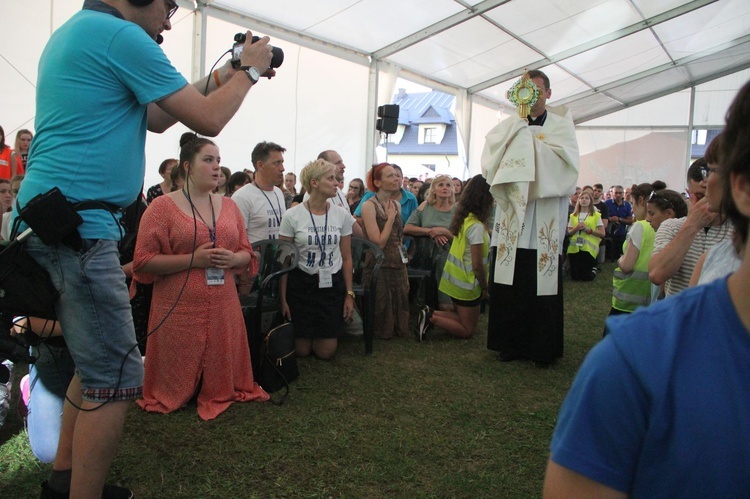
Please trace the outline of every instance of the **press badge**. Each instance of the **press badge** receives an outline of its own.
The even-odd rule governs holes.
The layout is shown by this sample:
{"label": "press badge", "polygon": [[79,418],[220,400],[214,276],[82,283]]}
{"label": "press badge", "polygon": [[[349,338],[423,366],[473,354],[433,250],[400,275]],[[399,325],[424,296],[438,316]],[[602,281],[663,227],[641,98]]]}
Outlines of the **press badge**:
{"label": "press badge", "polygon": [[330,269],[320,269],[318,274],[319,276],[319,288],[332,288],[332,274]]}
{"label": "press badge", "polygon": [[402,262],[407,265],[409,262],[407,251],[406,247],[402,244],[400,245],[399,246],[399,250]]}
{"label": "press badge", "polygon": [[584,241],[583,237],[579,236],[578,235],[575,242],[576,246],[580,247],[584,245]]}
{"label": "press badge", "polygon": [[216,285],[224,285],[224,269],[214,268],[206,268],[206,279],[207,285],[211,286]]}

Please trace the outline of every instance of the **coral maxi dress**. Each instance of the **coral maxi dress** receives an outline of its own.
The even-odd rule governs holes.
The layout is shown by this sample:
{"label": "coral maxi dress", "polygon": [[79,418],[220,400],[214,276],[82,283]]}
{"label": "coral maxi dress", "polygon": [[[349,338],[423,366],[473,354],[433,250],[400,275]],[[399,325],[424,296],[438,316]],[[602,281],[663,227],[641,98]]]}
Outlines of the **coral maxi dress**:
{"label": "coral maxi dress", "polygon": [[[197,410],[200,418],[207,420],[215,418],[234,402],[269,400],[269,396],[253,379],[246,331],[232,272],[226,271],[223,285],[207,285],[205,268],[192,268],[186,283],[186,271],[160,276],[141,273],[136,270],[157,254],[175,255],[192,253],[193,248],[211,241],[206,225],[181,211],[170,197],[164,196],[155,199],[145,212],[140,225],[133,266],[135,279],[145,283],[154,282],[149,324],[149,332],[168,316],[147,342],[143,399],[136,402],[146,411],[168,413],[183,407],[197,392]],[[241,249],[252,252],[245,230],[243,219],[235,203],[224,196],[222,208],[216,220],[217,246],[237,251]]]}

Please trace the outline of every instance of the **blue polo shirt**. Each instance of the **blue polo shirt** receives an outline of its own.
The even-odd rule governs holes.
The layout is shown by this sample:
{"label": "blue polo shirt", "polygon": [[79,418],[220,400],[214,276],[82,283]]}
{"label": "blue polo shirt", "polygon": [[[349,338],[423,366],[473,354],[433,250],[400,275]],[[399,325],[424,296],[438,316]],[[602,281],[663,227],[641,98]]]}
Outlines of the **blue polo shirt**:
{"label": "blue polo shirt", "polygon": [[[609,217],[616,216],[620,218],[630,218],[633,214],[631,205],[628,201],[623,201],[622,205],[617,205],[614,200],[611,199],[604,202],[607,207]],[[625,237],[629,226],[621,223],[611,234]]]}

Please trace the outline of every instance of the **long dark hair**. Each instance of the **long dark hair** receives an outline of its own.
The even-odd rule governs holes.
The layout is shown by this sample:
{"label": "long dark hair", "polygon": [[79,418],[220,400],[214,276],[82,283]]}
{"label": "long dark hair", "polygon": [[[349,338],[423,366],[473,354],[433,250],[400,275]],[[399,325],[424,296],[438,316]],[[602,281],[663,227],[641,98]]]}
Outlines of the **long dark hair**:
{"label": "long dark hair", "polygon": [[744,247],[747,243],[750,220],[738,210],[732,195],[731,176],[735,175],[746,179],[750,178],[750,82],[745,84],[736,97],[727,113],[726,120],[727,125],[723,133],[721,143],[722,153],[720,154],[722,166],[719,170],[722,180],[723,187],[722,210],[733,224],[739,239],[739,244]]}
{"label": "long dark hair", "polygon": [[490,193],[490,187],[482,175],[478,174],[469,180],[468,184],[463,189],[461,196],[456,205],[455,211],[449,227],[450,232],[456,236],[460,231],[467,216],[471,213],[484,225],[488,226],[490,217],[492,213],[493,199]]}

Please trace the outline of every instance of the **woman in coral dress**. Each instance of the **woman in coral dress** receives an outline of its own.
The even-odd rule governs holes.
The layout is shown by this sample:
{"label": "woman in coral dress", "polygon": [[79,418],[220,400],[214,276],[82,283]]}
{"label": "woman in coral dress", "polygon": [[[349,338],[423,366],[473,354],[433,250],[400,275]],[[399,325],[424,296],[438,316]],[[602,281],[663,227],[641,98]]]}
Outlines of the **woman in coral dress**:
{"label": "woman in coral dress", "polygon": [[209,140],[197,137],[182,147],[179,167],[185,170],[187,178],[184,188],[155,199],[143,215],[139,231],[133,266],[135,279],[145,283],[154,282],[153,297],[149,321],[149,331],[154,331],[147,343],[143,399],[137,402],[146,411],[167,413],[177,410],[196,396],[198,415],[205,420],[213,419],[234,402],[268,400],[268,396],[253,379],[247,337],[233,275],[249,268],[254,274],[259,266],[247,238],[241,213],[231,199],[211,193],[221,174],[218,148]]}

